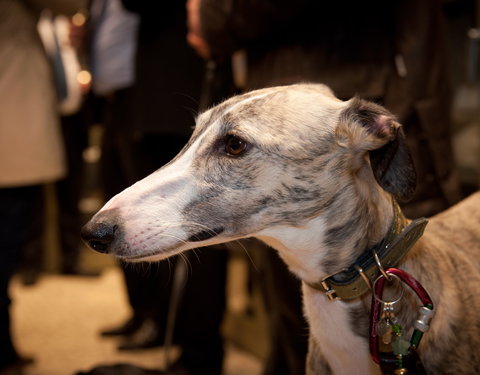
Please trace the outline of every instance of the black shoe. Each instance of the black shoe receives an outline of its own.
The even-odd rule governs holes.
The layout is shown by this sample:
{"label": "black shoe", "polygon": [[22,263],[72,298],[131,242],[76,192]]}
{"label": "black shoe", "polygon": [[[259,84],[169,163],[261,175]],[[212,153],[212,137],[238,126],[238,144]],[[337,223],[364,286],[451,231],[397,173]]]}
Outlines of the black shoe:
{"label": "black shoe", "polygon": [[25,270],[21,272],[20,273],[20,277],[21,281],[24,286],[31,286],[36,285],[40,276],[39,272],[35,270]]}
{"label": "black shoe", "polygon": [[92,270],[87,270],[76,267],[63,267],[60,273],[65,276],[71,276],[92,277],[99,277],[101,274],[101,272]]}
{"label": "black shoe", "polygon": [[164,344],[164,334],[163,330],[160,330],[154,320],[150,319],[145,319],[141,325],[133,334],[129,335],[127,339],[121,344],[118,346],[118,350],[123,351],[135,350],[139,350],[163,346]]}
{"label": "black shoe", "polygon": [[18,357],[14,359],[13,359],[5,364],[0,366],[0,375],[20,375],[24,374],[24,370],[23,372],[24,367],[25,367],[34,363],[34,359],[29,357]]}
{"label": "black shoe", "polygon": [[131,335],[141,327],[143,323],[144,319],[134,316],[120,326],[112,329],[101,331],[100,335],[105,337],[114,336],[120,336],[124,335],[126,336]]}

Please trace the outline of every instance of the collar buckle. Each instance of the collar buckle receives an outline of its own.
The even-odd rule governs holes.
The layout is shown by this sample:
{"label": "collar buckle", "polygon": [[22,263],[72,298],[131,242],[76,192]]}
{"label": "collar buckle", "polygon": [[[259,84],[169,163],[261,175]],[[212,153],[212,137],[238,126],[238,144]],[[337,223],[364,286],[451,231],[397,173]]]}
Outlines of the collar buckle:
{"label": "collar buckle", "polygon": [[326,279],[325,279],[320,282],[320,283],[324,290],[324,292],[327,297],[330,301],[334,301],[335,300],[340,299],[337,295],[336,290],[333,288],[331,286]]}

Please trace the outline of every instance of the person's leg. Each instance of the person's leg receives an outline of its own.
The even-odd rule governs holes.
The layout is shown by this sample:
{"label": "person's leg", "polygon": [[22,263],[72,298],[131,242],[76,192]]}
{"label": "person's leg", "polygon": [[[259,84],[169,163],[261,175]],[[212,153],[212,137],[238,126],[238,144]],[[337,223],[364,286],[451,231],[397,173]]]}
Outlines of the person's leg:
{"label": "person's leg", "polygon": [[9,188],[0,189],[0,369],[8,366],[19,360],[19,356],[14,347],[11,331],[10,320],[10,298],[8,292],[9,283],[15,271],[17,263],[21,256],[22,249],[29,235],[35,215],[35,209],[40,199],[42,199],[42,190],[41,186],[30,186],[32,187]]}
{"label": "person's leg", "polygon": [[[218,247],[196,250],[196,254],[189,253],[187,262],[188,274],[176,319],[173,341],[181,344],[182,354],[178,365],[182,366],[189,374],[200,375],[206,374],[210,375],[221,374],[223,362],[223,341],[220,330],[225,308],[226,261],[227,252],[222,245]],[[137,171],[145,176],[153,172],[174,158],[188,141],[188,137],[171,134],[146,134],[136,146],[137,151],[135,159],[138,166]],[[144,286],[143,302],[149,306],[156,305],[156,313],[159,331],[165,332],[176,261],[185,261],[180,257],[174,260],[161,262],[152,269],[151,276]]]}
{"label": "person's leg", "polygon": [[[103,333],[107,334],[120,332],[129,334],[126,340],[118,348],[122,350],[133,350],[163,345],[164,341],[174,268],[174,262],[170,260],[154,264],[122,264],[129,301],[133,311],[133,317],[126,325]],[[188,139],[182,136],[154,134],[139,134],[135,139],[131,133],[126,131],[122,137],[116,136],[118,140],[114,149],[122,151],[122,155],[118,155],[117,160],[121,160],[121,164],[127,181],[131,183],[144,177],[153,172],[172,159],[182,148]],[[111,142],[113,134],[111,138],[105,142]]]}
{"label": "person's leg", "polygon": [[76,274],[80,272],[79,267],[81,244],[80,236],[79,235],[82,224],[81,214],[79,208],[79,204],[84,184],[84,169],[82,153],[87,145],[88,141],[87,127],[85,123],[86,120],[83,109],[77,113],[70,116],[66,116],[62,118],[62,129],[65,146],[68,169],[68,175],[63,179],[57,182],[55,186],[58,206],[59,222],[59,232],[61,251],[61,272],[67,274]]}
{"label": "person's leg", "polygon": [[[131,100],[132,90],[128,88],[123,90],[116,91],[113,96],[107,99],[100,99],[99,104],[104,130],[101,147],[102,151],[100,164],[101,186],[106,200],[108,200],[135,182],[138,174],[133,167],[135,163],[135,156],[133,152],[134,144],[130,130],[131,116]],[[132,316],[126,321],[115,327],[109,327],[101,331],[102,336],[129,335],[133,334],[142,326],[144,319],[142,308],[142,300],[143,276],[142,272],[138,272],[138,267],[119,262],[124,277],[129,303],[132,309]]]}
{"label": "person's leg", "polygon": [[173,279],[174,265],[174,261],[170,260],[168,261],[153,263],[142,263],[136,264],[122,263],[122,268],[124,273],[126,286],[130,304],[133,310],[133,316],[131,321],[133,324],[133,328],[128,336],[119,347],[120,350],[133,350],[159,346],[164,344],[168,310],[171,292],[171,280]]}
{"label": "person's leg", "polygon": [[219,245],[197,250],[188,254],[187,266],[188,272],[183,299],[178,316],[177,326],[180,332],[182,353],[179,361],[189,374],[198,375],[220,375],[222,372],[224,352],[223,339],[221,332],[221,326],[226,306],[226,267],[228,252],[224,245]]}

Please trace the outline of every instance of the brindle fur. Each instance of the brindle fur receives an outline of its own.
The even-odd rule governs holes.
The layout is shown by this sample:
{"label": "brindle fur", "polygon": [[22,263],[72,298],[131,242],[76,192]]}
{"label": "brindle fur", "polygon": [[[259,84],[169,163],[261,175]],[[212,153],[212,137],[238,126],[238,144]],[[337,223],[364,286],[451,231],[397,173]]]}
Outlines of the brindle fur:
{"label": "brindle fur", "polygon": [[[191,248],[255,236],[277,249],[291,270],[303,281],[314,283],[347,267],[367,248],[379,242],[387,232],[393,217],[391,196],[406,200],[412,193],[416,179],[400,125],[384,108],[357,98],[344,102],[336,99],[327,87],[321,85],[304,84],[264,89],[234,97],[200,115],[192,138],[179,155],[169,164],[110,200],[83,230],[83,237],[91,244],[128,261],[163,259]],[[480,229],[480,193],[476,193],[462,203],[431,219],[425,233],[399,266],[417,278],[431,294],[436,306],[436,315],[420,346],[421,357],[429,374],[480,374],[480,299],[477,294],[480,289],[479,233]],[[358,300],[330,302],[323,294],[303,283],[305,311],[310,325],[312,346],[307,362],[308,374],[362,375],[379,373],[378,367],[371,361],[368,350],[368,321],[371,296],[367,294]],[[397,314],[409,333],[416,315],[419,301],[409,294]],[[249,144],[243,155],[235,156],[226,153],[226,141],[234,135]]]}

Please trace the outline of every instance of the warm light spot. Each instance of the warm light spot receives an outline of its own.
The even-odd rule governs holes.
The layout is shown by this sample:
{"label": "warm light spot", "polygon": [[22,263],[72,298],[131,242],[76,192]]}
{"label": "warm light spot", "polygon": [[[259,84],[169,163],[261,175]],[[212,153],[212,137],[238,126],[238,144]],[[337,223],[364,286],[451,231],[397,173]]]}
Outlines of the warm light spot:
{"label": "warm light spot", "polygon": [[86,70],[81,70],[77,75],[77,81],[82,85],[89,85],[91,81],[92,78],[90,72],[89,72]]}
{"label": "warm light spot", "polygon": [[71,20],[73,24],[74,25],[79,27],[84,25],[86,21],[86,17],[83,13],[79,12],[78,12],[73,15]]}

